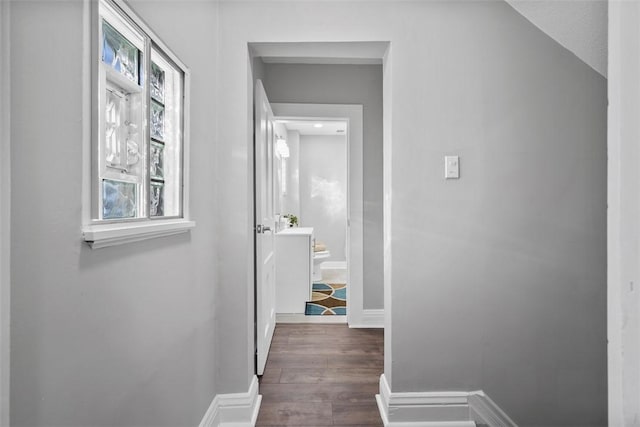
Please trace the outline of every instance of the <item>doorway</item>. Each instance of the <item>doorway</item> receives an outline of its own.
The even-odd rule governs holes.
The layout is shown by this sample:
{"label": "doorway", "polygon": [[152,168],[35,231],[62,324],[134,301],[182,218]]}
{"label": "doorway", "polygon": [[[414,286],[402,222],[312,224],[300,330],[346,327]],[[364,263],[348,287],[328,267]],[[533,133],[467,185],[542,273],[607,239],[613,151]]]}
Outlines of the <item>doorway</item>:
{"label": "doorway", "polygon": [[[275,164],[277,147],[277,122],[303,120],[309,122],[342,122],[346,124],[344,131],[348,130],[346,141],[347,147],[347,206],[346,213],[347,231],[345,252],[347,265],[347,296],[348,306],[346,320],[350,327],[362,327],[363,309],[363,145],[363,105],[284,104],[280,103],[270,103],[261,81],[256,82],[255,127],[255,180],[254,192],[256,203],[256,238],[255,242],[256,254],[256,337],[257,373],[263,373],[275,326],[276,298],[278,283],[272,268],[273,258],[277,259],[275,236],[278,229],[275,219],[277,185]],[[345,322],[337,316],[331,316],[334,320]]]}
{"label": "doorway", "polygon": [[[263,79],[269,96],[275,118],[348,119],[350,126],[349,169],[349,244],[348,253],[349,277],[347,318],[350,327],[383,327],[385,317],[383,303],[383,267],[385,260],[383,226],[384,186],[382,173],[383,165],[383,140],[388,135],[382,131],[382,123],[389,119],[383,113],[383,93],[389,69],[384,66],[389,44],[384,42],[313,43],[249,43],[250,83]],[[332,66],[351,68],[345,79],[327,87],[327,77],[344,76],[335,70],[324,71]],[[286,68],[291,65],[301,79],[282,74],[280,66]],[[317,68],[313,76],[305,70],[301,73],[295,67],[304,65]],[[344,110],[337,113],[327,113],[316,109],[329,106]],[[362,73],[363,68],[373,68],[377,74],[373,78]],[[358,163],[360,173],[358,179],[353,179],[353,163]],[[367,133],[369,154],[363,155],[363,141]],[[364,180],[364,159],[367,158],[368,178]],[[278,91],[278,84],[280,89],[291,89],[289,96]],[[371,258],[372,248],[377,251],[375,259]],[[256,291],[256,306],[260,305],[259,296]],[[308,87],[312,93],[300,87],[300,83]],[[358,154],[352,155],[355,146],[360,150]],[[372,275],[379,274],[379,278],[369,280]],[[364,98],[376,93],[373,100]],[[309,55],[299,55],[305,49]],[[354,145],[354,135],[360,142]],[[366,236],[365,225],[370,228]],[[365,259],[369,265],[365,271]],[[258,324],[255,332],[262,329]],[[379,151],[372,154],[372,148]],[[365,206],[368,211],[368,219],[365,212]],[[366,294],[364,288],[365,281],[367,285]],[[366,119],[367,127],[362,126]],[[372,212],[379,216],[373,218]],[[376,195],[372,196],[372,187]],[[365,246],[365,237],[369,239]]]}
{"label": "doorway", "polygon": [[344,252],[347,269],[346,274],[346,297],[347,301],[346,320],[351,327],[361,326],[363,314],[363,258],[363,169],[362,165],[363,153],[363,105],[300,104],[288,103],[271,103],[276,118],[281,121],[303,121],[315,123],[330,122],[347,124],[344,128],[346,135],[346,182],[346,231]]}
{"label": "doorway", "polygon": [[[349,125],[348,120],[295,117],[276,118],[276,210],[282,219],[280,230],[276,238],[283,253],[278,252],[277,262],[278,286],[276,292],[276,314],[278,323],[318,323],[326,321],[333,323],[346,323],[348,279],[348,188],[349,169],[348,165]],[[291,273],[300,268],[296,253],[286,253],[297,230],[307,230],[311,233],[313,252],[305,276],[311,278],[309,286],[301,286]]]}

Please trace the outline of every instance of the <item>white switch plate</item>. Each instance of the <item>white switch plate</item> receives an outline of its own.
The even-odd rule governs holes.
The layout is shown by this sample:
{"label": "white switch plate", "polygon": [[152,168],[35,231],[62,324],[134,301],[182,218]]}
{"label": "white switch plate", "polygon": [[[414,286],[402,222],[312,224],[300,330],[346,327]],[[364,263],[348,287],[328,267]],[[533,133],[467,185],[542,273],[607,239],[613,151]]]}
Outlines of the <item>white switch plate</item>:
{"label": "white switch plate", "polygon": [[459,179],[459,156],[445,156],[445,179]]}

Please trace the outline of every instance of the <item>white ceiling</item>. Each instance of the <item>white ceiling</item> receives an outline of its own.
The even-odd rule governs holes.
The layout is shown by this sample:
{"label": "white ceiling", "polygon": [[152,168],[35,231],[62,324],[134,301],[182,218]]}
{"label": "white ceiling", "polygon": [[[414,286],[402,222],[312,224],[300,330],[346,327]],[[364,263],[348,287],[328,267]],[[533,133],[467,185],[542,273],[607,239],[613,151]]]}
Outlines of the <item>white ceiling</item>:
{"label": "white ceiling", "polygon": [[[607,0],[504,0],[524,17],[599,73],[607,77],[607,15],[608,5]],[[259,56],[266,62],[324,64],[381,64],[389,46],[388,42],[351,42],[347,43],[325,42],[311,42],[307,43],[250,43],[254,56]]]}
{"label": "white ceiling", "polygon": [[[346,135],[347,127],[347,121],[334,121],[320,120],[316,121],[294,120],[278,120],[279,123],[283,123],[287,130],[294,131],[298,131],[302,135],[316,135],[335,136]],[[315,127],[316,124],[321,124],[323,127]]]}
{"label": "white ceiling", "polygon": [[603,76],[607,77],[607,55],[608,5],[607,0],[506,0],[512,7],[527,19]]}
{"label": "white ceiling", "polygon": [[[607,56],[608,4],[607,0],[504,0],[529,21],[602,75],[607,76]],[[302,42],[300,43],[249,43],[253,56],[262,57],[263,62],[295,63],[381,64],[389,46],[389,42]]]}

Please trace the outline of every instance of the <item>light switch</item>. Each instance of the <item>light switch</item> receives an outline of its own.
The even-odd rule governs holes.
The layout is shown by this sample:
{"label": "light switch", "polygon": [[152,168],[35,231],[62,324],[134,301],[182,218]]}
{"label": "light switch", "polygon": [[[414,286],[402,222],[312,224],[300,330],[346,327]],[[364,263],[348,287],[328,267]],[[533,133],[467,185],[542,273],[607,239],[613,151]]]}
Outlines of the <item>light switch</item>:
{"label": "light switch", "polygon": [[459,156],[445,156],[445,179],[459,179]]}

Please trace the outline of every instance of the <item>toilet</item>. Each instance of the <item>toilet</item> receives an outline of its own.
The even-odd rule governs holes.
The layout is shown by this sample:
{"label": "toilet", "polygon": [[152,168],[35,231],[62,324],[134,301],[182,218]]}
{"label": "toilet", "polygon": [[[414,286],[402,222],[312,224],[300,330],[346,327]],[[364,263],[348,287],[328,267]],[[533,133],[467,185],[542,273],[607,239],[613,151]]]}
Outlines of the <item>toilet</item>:
{"label": "toilet", "polygon": [[323,280],[329,283],[347,283],[347,261],[325,261],[320,266],[321,272],[320,274]]}
{"label": "toilet", "polygon": [[314,282],[322,280],[322,275],[321,264],[331,256],[330,251],[326,250],[320,251],[315,251],[313,257],[313,271],[312,278]]}

